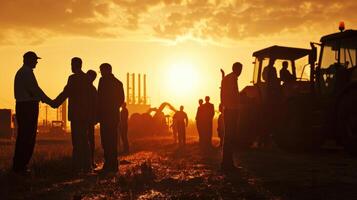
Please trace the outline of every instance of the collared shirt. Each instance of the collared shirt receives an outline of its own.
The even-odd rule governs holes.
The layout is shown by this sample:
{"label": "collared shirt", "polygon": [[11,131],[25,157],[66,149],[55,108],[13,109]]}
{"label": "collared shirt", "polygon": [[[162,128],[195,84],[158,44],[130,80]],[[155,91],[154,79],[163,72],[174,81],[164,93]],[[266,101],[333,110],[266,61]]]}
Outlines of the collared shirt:
{"label": "collared shirt", "polygon": [[33,72],[33,69],[24,65],[17,71],[15,78],[14,85],[14,94],[16,101],[17,102],[38,101],[44,100],[46,96],[42,90],[38,85],[36,78]]}
{"label": "collared shirt", "polygon": [[236,75],[232,72],[224,77],[221,83],[221,104],[225,107],[223,108],[232,109],[238,109],[239,107],[239,93],[237,79],[238,79]]}

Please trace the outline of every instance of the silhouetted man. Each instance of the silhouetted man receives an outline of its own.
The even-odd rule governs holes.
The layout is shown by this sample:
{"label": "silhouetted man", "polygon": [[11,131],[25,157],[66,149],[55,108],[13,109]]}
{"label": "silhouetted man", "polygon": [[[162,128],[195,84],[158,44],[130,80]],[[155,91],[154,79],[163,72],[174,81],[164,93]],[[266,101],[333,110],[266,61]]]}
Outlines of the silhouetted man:
{"label": "silhouetted man", "polygon": [[71,59],[71,69],[73,74],[69,76],[67,83],[63,90],[57,97],[54,101],[54,107],[59,107],[68,97],[68,119],[71,123],[71,130],[73,150],[72,152],[73,166],[73,171],[81,171],[86,172],[90,170],[92,165],[90,149],[88,135],[88,129],[91,119],[91,110],[90,106],[91,98],[90,93],[91,89],[91,85],[90,80],[88,75],[82,71],[82,61],[79,57],[75,57]]}
{"label": "silhouetted man", "polygon": [[126,106],[126,103],[124,102],[121,107],[120,115],[119,132],[120,136],[119,138],[121,139],[123,146],[123,152],[125,153],[129,153],[129,145],[127,133],[128,133],[128,114],[129,116],[128,110]]}
{"label": "silhouetted man", "polygon": [[186,143],[186,128],[188,125],[188,119],[187,114],[182,110],[184,110],[184,106],[180,106],[180,111],[177,111],[174,115],[173,117],[177,128],[178,136],[179,146],[181,147],[185,145]]}
{"label": "silhouetted man", "polygon": [[203,141],[204,147],[208,148],[211,147],[212,143],[211,144],[212,138],[212,122],[214,115],[214,105],[209,102],[210,101],[210,97],[208,96],[205,97],[205,102],[202,106],[202,119],[203,127],[202,131]]}
{"label": "silhouetted man", "polygon": [[285,60],[282,64],[282,68],[279,73],[280,75],[280,80],[284,82],[284,83],[288,83],[295,80],[296,79],[288,70],[288,62],[286,61]]}
{"label": "silhouetted man", "polygon": [[46,96],[46,95],[38,85],[36,78],[33,71],[37,64],[37,60],[40,59],[34,52],[30,51],[23,54],[23,66],[17,71],[14,82],[14,94],[16,101],[16,119],[18,126],[18,130],[17,134],[15,150],[13,160],[13,164],[12,168],[14,172],[19,173],[29,173],[27,166],[32,156],[36,139],[37,125],[38,121],[39,105],[39,101],[41,101],[48,104],[52,103],[51,99]]}
{"label": "silhouetted man", "polygon": [[235,62],[232,67],[233,72],[227,75],[222,79],[221,86],[221,103],[223,107],[224,111],[224,126],[225,132],[223,146],[223,153],[221,167],[223,171],[229,171],[235,169],[233,158],[233,148],[235,135],[238,134],[239,107],[239,101],[238,78],[241,73],[242,69],[242,64],[238,62]]}
{"label": "silhouetted man", "polygon": [[264,68],[263,73],[263,78],[266,83],[266,97],[268,102],[273,102],[278,96],[280,88],[280,82],[277,76],[276,68],[274,67],[275,59],[270,59],[269,62],[269,64]]}
{"label": "silhouetted man", "polygon": [[92,167],[95,168],[96,166],[94,159],[95,145],[95,134],[94,136],[95,130],[95,126],[98,120],[98,112],[97,108],[98,100],[98,93],[96,88],[93,84],[93,83],[97,76],[97,73],[93,70],[88,70],[87,73],[90,83],[91,83],[90,88],[90,92],[89,105],[90,103],[89,110],[89,116],[88,133],[88,137],[89,141],[92,164]]}
{"label": "silhouetted man", "polygon": [[120,106],[124,103],[124,93],[123,86],[122,82],[117,79],[112,73],[112,69],[111,65],[107,63],[102,63],[100,67],[101,74],[102,76],[99,81],[98,92],[98,106],[99,114],[100,130],[102,146],[104,151],[104,165],[102,171],[104,173],[112,172],[114,173],[118,171],[117,148],[118,135],[119,113]]}
{"label": "silhouetted man", "polygon": [[198,102],[199,104],[199,105],[197,109],[195,120],[196,120],[196,126],[198,133],[199,139],[199,143],[202,147],[203,143],[203,132],[202,128],[204,124],[203,124],[202,120],[203,116],[202,117],[203,113],[202,110],[203,100],[201,99],[200,98]]}

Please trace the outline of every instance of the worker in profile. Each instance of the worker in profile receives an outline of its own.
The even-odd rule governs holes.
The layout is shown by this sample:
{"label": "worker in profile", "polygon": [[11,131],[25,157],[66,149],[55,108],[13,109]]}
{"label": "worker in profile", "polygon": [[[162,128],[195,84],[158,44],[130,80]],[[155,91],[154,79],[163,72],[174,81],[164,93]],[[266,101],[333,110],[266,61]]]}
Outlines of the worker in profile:
{"label": "worker in profile", "polygon": [[23,56],[23,65],[17,72],[15,76],[14,87],[14,92],[16,103],[15,109],[16,111],[16,121],[18,124],[18,128],[14,153],[12,170],[17,173],[26,175],[30,173],[27,167],[34,151],[36,139],[37,128],[39,109],[39,101],[51,105],[53,102],[42,90],[39,86],[33,71],[36,67],[39,58],[33,51],[28,51]]}
{"label": "worker in profile", "polygon": [[90,88],[90,92],[89,97],[90,95],[89,102],[90,103],[89,110],[89,118],[88,131],[88,135],[90,150],[91,159],[93,168],[97,168],[94,160],[95,144],[95,134],[94,136],[95,130],[95,126],[98,120],[97,114],[98,112],[97,108],[98,98],[98,93],[96,88],[93,84],[93,83],[97,76],[97,73],[93,70],[88,70],[87,73],[90,83],[91,83]]}
{"label": "worker in profile", "polygon": [[238,132],[238,128],[239,122],[238,124],[239,114],[239,99],[238,80],[239,75],[240,77],[243,65],[239,62],[235,62],[232,67],[232,72],[223,77],[221,84],[221,91],[220,95],[221,99],[221,105],[223,106],[224,118],[224,129],[225,131],[223,145],[223,151],[221,167],[222,170],[227,172],[238,169],[234,165],[233,155],[234,139]]}
{"label": "worker in profile", "polygon": [[199,102],[199,106],[198,106],[195,119],[196,123],[196,127],[198,132],[199,140],[199,145],[202,146],[203,146],[203,132],[202,128],[204,124],[203,124],[202,120],[203,114],[202,109],[203,103],[203,99],[199,99],[198,104]]}
{"label": "worker in profile", "polygon": [[276,100],[280,93],[280,82],[277,76],[277,72],[275,67],[274,66],[275,60],[276,59],[272,58],[269,60],[269,64],[264,68],[263,73],[263,79],[266,83],[266,87],[265,94],[266,102],[270,104],[276,102]]}
{"label": "worker in profile", "polygon": [[92,163],[91,159],[89,142],[88,135],[88,127],[90,115],[90,83],[88,75],[82,71],[82,61],[80,57],[75,57],[71,59],[71,68],[73,74],[68,77],[67,83],[63,90],[56,98],[53,105],[55,107],[59,107],[68,97],[68,120],[71,121],[71,128],[73,151],[72,150],[73,170],[76,172],[89,172],[92,167]]}
{"label": "worker in profile", "polygon": [[123,105],[125,99],[123,85],[121,81],[116,78],[112,72],[112,66],[108,63],[104,63],[100,65],[100,71],[102,76],[99,81],[98,90],[98,108],[100,128],[101,141],[104,153],[104,163],[103,167],[101,171],[102,174],[108,174],[117,173],[119,165],[117,156],[118,154],[117,148],[118,136],[118,128],[120,117],[120,106]]}
{"label": "worker in profile", "polygon": [[210,104],[210,97],[208,96],[205,97],[205,102],[202,106],[202,115],[203,131],[202,135],[204,148],[208,148],[212,147],[212,140],[213,124],[214,110],[214,106],[211,102]]}
{"label": "worker in profile", "polygon": [[187,115],[184,111],[184,106],[181,105],[180,108],[180,110],[175,113],[173,117],[173,119],[177,128],[178,135],[178,139],[179,147],[183,147],[186,143],[186,128],[188,125],[188,119]]}
{"label": "worker in profile", "polygon": [[[128,114],[129,116],[128,110],[126,106],[126,103],[124,102],[121,107],[120,115],[119,132],[119,138],[121,141],[123,145],[123,152],[124,154],[128,154],[129,152],[129,148],[128,135],[127,137],[128,131]],[[121,142],[119,141],[118,141],[119,143]]]}
{"label": "worker in profile", "polygon": [[275,86],[278,82],[277,72],[275,66],[274,67],[275,59],[271,58],[269,61],[269,64],[264,68],[263,73],[263,79],[267,84],[268,85]]}
{"label": "worker in profile", "polygon": [[282,68],[279,73],[280,75],[280,80],[284,82],[282,83],[289,83],[296,80],[296,77],[292,74],[289,72],[288,67],[288,63],[287,61],[283,61],[282,66]]}

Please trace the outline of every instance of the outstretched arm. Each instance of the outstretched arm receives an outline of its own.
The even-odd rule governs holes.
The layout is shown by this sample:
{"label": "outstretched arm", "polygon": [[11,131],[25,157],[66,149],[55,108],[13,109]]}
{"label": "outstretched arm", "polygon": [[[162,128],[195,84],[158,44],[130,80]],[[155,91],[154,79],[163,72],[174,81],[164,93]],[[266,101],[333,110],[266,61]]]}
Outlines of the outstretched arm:
{"label": "outstretched arm", "polygon": [[37,98],[43,102],[47,104],[51,104],[52,102],[52,101],[43,91],[39,86],[35,77],[32,71],[31,74],[26,80],[26,86],[30,93]]}
{"label": "outstretched arm", "polygon": [[51,107],[56,108],[58,108],[66,99],[69,95],[72,85],[72,82],[70,78],[69,78],[67,82],[67,84],[64,88],[64,89],[53,101],[51,105]]}

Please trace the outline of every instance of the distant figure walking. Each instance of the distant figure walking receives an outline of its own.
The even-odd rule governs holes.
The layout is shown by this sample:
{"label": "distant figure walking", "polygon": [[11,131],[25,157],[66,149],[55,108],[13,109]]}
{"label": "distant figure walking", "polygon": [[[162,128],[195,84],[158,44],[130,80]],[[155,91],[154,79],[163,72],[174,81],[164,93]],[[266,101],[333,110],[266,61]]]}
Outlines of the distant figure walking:
{"label": "distant figure walking", "polygon": [[242,69],[242,63],[237,62],[232,65],[232,72],[223,78],[221,84],[221,103],[223,107],[224,119],[224,130],[225,130],[223,146],[223,151],[221,167],[223,171],[230,171],[236,169],[234,165],[233,157],[233,153],[234,137],[238,132],[239,108],[239,101],[238,78],[241,73]]}
{"label": "distant figure walking", "polygon": [[14,82],[14,94],[16,102],[16,119],[18,127],[15,150],[13,159],[13,163],[12,170],[17,173],[25,174],[29,172],[27,166],[32,156],[34,149],[36,138],[37,128],[39,109],[39,100],[50,105],[53,101],[48,97],[46,95],[39,86],[33,71],[39,61],[36,60],[41,59],[34,52],[30,51],[23,54],[23,66],[17,71]]}
{"label": "distant figure walking", "polygon": [[95,159],[94,161],[95,143],[95,126],[98,120],[98,112],[97,108],[98,100],[98,93],[96,88],[93,84],[93,83],[97,76],[97,73],[93,70],[88,70],[87,73],[90,83],[91,83],[90,88],[90,94],[89,103],[90,103],[89,110],[89,117],[88,132],[88,136],[89,140],[92,165],[93,168],[96,168]]}
{"label": "distant figure walking", "polygon": [[173,119],[175,122],[176,128],[177,126],[178,138],[179,146],[182,147],[186,144],[186,128],[188,125],[188,119],[187,115],[184,111],[184,106],[181,105],[180,107],[180,111],[178,111],[174,114]]}
{"label": "distant figure walking", "polygon": [[221,103],[219,106],[219,112],[220,112],[217,122],[217,130],[218,136],[220,139],[219,147],[222,147],[223,146],[224,134],[224,122],[223,111],[223,107]]}
{"label": "distant figure walking", "polygon": [[[129,148],[128,135],[127,137],[128,131],[128,114],[129,116],[128,110],[126,106],[126,103],[124,102],[121,107],[120,115],[119,132],[120,137],[119,138],[121,139],[123,146],[123,151],[125,154],[129,153]],[[120,140],[119,141],[120,143]]]}
{"label": "distant figure walking", "polygon": [[117,79],[112,73],[112,67],[109,63],[104,63],[99,66],[102,76],[99,81],[98,92],[98,106],[99,114],[100,130],[102,146],[104,151],[104,165],[102,171],[104,173],[116,173],[118,170],[117,147],[118,135],[119,114],[120,107],[124,102],[124,93],[123,86],[122,82]]}
{"label": "distant figure walking", "polygon": [[73,74],[69,76],[67,83],[63,90],[57,97],[54,101],[54,107],[59,107],[68,97],[68,120],[71,121],[71,130],[73,150],[72,152],[73,168],[74,171],[87,172],[91,170],[92,165],[89,140],[88,135],[88,128],[92,117],[91,114],[92,111],[90,107],[91,103],[91,83],[88,75],[82,71],[82,61],[79,57],[75,57],[71,59],[71,67]]}
{"label": "distant figure walking", "polygon": [[203,143],[203,125],[204,125],[202,121],[203,119],[203,114],[202,110],[203,100],[201,99],[199,99],[199,105],[197,109],[195,120],[196,120],[196,126],[198,133],[199,139],[199,143],[202,147]]}
{"label": "distant figure walking", "polygon": [[214,105],[210,103],[210,97],[208,96],[205,97],[205,102],[202,106],[202,122],[203,126],[202,131],[203,141],[204,147],[208,148],[212,147],[212,134],[213,128],[212,124],[214,115]]}

